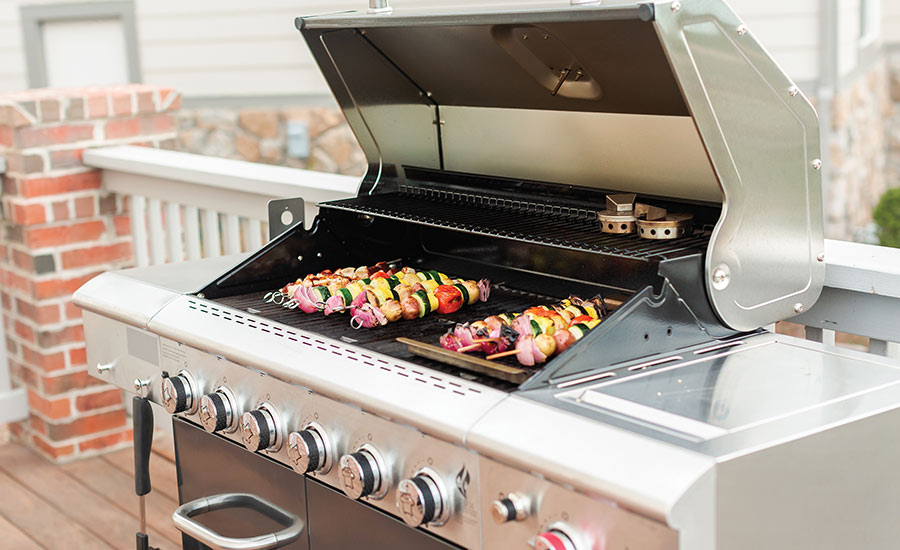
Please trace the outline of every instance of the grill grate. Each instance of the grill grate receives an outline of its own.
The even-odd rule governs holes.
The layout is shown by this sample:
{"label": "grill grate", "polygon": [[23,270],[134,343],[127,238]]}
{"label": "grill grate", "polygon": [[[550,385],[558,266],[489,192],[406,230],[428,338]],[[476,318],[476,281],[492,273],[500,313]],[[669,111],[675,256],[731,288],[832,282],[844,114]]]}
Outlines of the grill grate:
{"label": "grill grate", "polygon": [[499,237],[538,244],[640,259],[670,254],[686,250],[705,250],[709,239],[709,232],[703,231],[676,240],[666,241],[641,239],[636,235],[614,235],[602,233],[594,211],[585,209],[428,189],[410,187],[399,193],[388,193],[322,203],[319,207],[340,210],[494,237]]}
{"label": "grill grate", "polygon": [[[554,302],[553,298],[506,288],[499,285],[494,285],[489,302],[477,302],[449,315],[432,315],[413,321],[401,321],[378,328],[356,330],[350,327],[348,314],[334,314],[328,317],[321,314],[306,314],[298,310],[290,310],[276,304],[263,302],[264,293],[253,293],[221,298],[213,300],[223,305],[293,327],[313,332],[443,372],[460,375],[460,371],[442,363],[411,354],[405,345],[396,342],[397,337],[406,337],[429,343],[437,344],[438,339],[449,327],[458,322],[474,321],[500,312],[521,311],[533,305]],[[480,375],[465,373],[465,377],[508,392],[515,389],[516,385]],[[520,366],[515,360],[505,359],[507,364]]]}

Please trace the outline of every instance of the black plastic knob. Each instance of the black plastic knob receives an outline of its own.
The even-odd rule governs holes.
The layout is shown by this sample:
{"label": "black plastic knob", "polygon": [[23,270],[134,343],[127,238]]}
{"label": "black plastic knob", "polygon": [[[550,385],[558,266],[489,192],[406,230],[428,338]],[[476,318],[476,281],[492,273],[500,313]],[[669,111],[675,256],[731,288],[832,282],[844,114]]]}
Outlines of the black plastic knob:
{"label": "black plastic knob", "polygon": [[408,525],[415,527],[433,522],[443,515],[445,505],[441,491],[436,480],[430,476],[421,474],[408,479],[402,480],[398,486],[396,504],[402,518]]}
{"label": "black plastic knob", "polygon": [[274,421],[271,416],[267,411],[260,409],[249,411],[244,413],[241,420],[242,440],[245,447],[249,450],[254,452],[268,449],[273,446],[276,438]]}
{"label": "black plastic knob", "polygon": [[289,437],[288,452],[288,456],[295,471],[303,474],[317,471],[321,469],[325,466],[327,458],[327,451],[326,446],[321,434],[317,430],[308,428],[297,432],[292,432]]}
{"label": "black plastic knob", "polygon": [[356,499],[368,496],[380,489],[381,475],[377,462],[371,454],[365,451],[360,451],[341,457],[341,474],[344,493]]}
{"label": "black plastic knob", "polygon": [[162,383],[162,401],[165,408],[170,414],[175,414],[186,411],[191,407],[193,398],[192,389],[187,379],[180,375],[178,376],[165,378]]}
{"label": "black plastic knob", "polygon": [[201,399],[200,410],[200,419],[201,423],[206,430],[211,433],[220,431],[228,427],[231,423],[232,412],[231,405],[226,396],[222,393],[218,391],[207,395]]}

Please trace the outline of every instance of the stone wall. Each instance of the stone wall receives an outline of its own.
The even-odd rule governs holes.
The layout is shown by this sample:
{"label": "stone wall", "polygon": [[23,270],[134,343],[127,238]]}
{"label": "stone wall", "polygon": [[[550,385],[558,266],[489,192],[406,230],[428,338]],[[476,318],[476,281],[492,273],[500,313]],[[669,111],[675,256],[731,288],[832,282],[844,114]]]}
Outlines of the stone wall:
{"label": "stone wall", "polygon": [[895,47],[887,51],[887,83],[889,100],[893,106],[893,111],[887,119],[887,135],[886,139],[887,151],[887,158],[885,175],[888,189],[900,186],[900,47]]}
{"label": "stone wall", "polygon": [[[178,138],[177,148],[182,151],[220,157],[275,164],[326,172],[361,176],[365,171],[365,158],[342,114],[335,107],[295,107],[217,108],[182,109],[177,118]],[[287,153],[287,122],[296,120],[307,123],[310,141],[310,155],[307,159],[291,158]]]}
{"label": "stone wall", "polygon": [[887,188],[898,183],[896,177],[888,174],[888,135],[897,128],[890,123],[895,111],[889,90],[889,63],[883,59],[834,97],[832,112],[832,122],[828,139],[822,146],[830,148],[830,181],[826,183],[825,212],[827,238],[845,240],[868,241],[873,233],[871,226],[873,208]]}

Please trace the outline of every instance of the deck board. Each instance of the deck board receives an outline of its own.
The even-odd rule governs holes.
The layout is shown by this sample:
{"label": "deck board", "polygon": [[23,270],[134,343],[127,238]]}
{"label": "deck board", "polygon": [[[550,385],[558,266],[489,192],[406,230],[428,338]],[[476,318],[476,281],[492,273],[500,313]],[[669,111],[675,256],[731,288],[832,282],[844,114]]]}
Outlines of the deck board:
{"label": "deck board", "polygon": [[[134,493],[134,482],[132,477],[116,468],[100,457],[96,457],[63,465],[62,468],[72,475],[80,479],[92,491],[108,500],[120,509],[137,518],[138,498]],[[146,514],[148,527],[160,532],[171,544],[180,540],[180,534],[172,523],[171,516],[177,505],[176,501],[157,491],[152,491],[146,498]],[[155,546],[158,542],[150,541]]]}
{"label": "deck board", "polygon": [[[107,499],[93,492],[85,483],[90,481],[74,477],[64,470],[35,456],[32,452],[21,446],[8,445],[0,447],[0,468],[23,486],[36,493],[71,519],[114,548],[126,548],[133,544],[134,536],[139,527],[137,518],[116,506],[112,505]],[[154,546],[161,546],[166,550],[180,546],[170,540],[163,542],[164,536],[154,529],[149,529],[149,535]],[[124,450],[130,453],[130,449]]]}
{"label": "deck board", "polygon": [[2,515],[0,515],[0,550],[44,550],[44,547],[41,546],[26,534],[11,523]]}
{"label": "deck board", "polygon": [[[115,549],[93,534],[83,526],[68,517],[41,496],[22,485],[4,472],[0,472],[0,514],[19,530],[48,550],[73,548],[99,550],[113,550]],[[44,460],[36,456],[32,460]]]}
{"label": "deck board", "polygon": [[[176,471],[172,463],[159,454],[153,453],[150,459],[150,474],[152,491],[162,493],[174,501],[178,501],[178,492]],[[134,456],[131,448],[127,448],[101,456],[103,459],[119,470],[131,477],[134,475]]]}

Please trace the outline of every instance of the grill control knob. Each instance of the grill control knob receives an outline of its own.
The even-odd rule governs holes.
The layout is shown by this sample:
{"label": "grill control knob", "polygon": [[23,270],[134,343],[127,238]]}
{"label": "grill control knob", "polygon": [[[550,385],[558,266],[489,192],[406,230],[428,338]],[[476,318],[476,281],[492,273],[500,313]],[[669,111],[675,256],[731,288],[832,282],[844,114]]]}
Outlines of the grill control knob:
{"label": "grill control knob", "polygon": [[288,455],[292,468],[299,473],[304,474],[312,472],[323,471],[327,469],[330,456],[329,446],[323,428],[316,426],[309,426],[298,432],[290,432],[288,442]]}
{"label": "grill control knob", "polygon": [[389,482],[383,460],[379,452],[370,445],[366,444],[356,452],[342,456],[340,460],[342,489],[346,495],[354,499],[370,496],[375,499],[381,498],[386,494]]}
{"label": "grill control knob", "polygon": [[205,395],[200,399],[199,416],[201,424],[207,432],[211,433],[234,428],[237,413],[235,405],[235,401],[228,391],[221,388],[210,394]]}
{"label": "grill control knob", "polygon": [[526,497],[517,493],[509,493],[506,497],[493,502],[491,509],[491,515],[496,524],[501,524],[512,521],[522,521],[529,516],[530,500]]}
{"label": "grill control knob", "polygon": [[409,526],[416,527],[425,524],[443,525],[449,517],[450,509],[443,483],[437,474],[428,470],[422,470],[411,478],[402,480],[398,485],[396,504],[402,518]]}
{"label": "grill control knob", "polygon": [[550,525],[548,530],[538,535],[534,540],[534,550],[578,550],[589,547],[581,539],[581,538],[569,525],[562,523],[555,523]]}
{"label": "grill control knob", "polygon": [[263,404],[258,409],[246,412],[241,417],[241,430],[242,442],[247,449],[253,452],[265,450],[277,450],[280,446],[280,432],[278,415],[270,405]]}
{"label": "grill control knob", "polygon": [[167,377],[162,380],[162,403],[164,407],[171,415],[193,409],[195,397],[195,392],[192,381],[185,372],[173,377]]}

